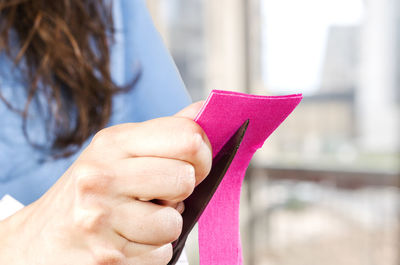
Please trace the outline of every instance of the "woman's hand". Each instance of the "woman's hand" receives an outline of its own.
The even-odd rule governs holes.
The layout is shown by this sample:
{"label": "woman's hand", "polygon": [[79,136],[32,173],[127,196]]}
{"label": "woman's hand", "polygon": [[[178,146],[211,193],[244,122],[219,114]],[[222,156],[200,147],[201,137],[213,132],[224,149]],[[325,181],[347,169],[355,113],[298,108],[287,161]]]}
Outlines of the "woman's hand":
{"label": "woman's hand", "polygon": [[96,134],[90,144],[53,187],[42,197],[13,216],[0,223],[0,264],[64,265],[79,264],[167,264],[172,256],[171,242],[175,241],[181,233],[182,223],[183,200],[191,194],[195,186],[204,179],[210,170],[212,159],[211,146],[203,130],[191,119],[199,110],[201,103],[196,103],[172,117],[161,118],[141,123],[122,124],[105,129]]}

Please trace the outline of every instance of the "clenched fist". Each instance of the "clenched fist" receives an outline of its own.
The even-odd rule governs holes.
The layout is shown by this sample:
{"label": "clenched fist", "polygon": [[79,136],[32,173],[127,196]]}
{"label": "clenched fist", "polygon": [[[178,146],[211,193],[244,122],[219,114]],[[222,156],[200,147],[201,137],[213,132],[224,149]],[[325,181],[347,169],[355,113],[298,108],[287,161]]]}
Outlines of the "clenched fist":
{"label": "clenched fist", "polygon": [[172,117],[161,118],[141,123],[122,124],[104,129],[97,133],[90,144],[51,189],[38,200],[4,221],[0,223],[0,264],[58,265],[127,264],[167,264],[172,256],[171,242],[175,241],[181,233],[182,223],[181,213],[184,207],[182,201],[190,195],[197,184],[203,180],[209,173],[212,161],[211,146],[204,132],[192,119],[202,104],[196,103]]}

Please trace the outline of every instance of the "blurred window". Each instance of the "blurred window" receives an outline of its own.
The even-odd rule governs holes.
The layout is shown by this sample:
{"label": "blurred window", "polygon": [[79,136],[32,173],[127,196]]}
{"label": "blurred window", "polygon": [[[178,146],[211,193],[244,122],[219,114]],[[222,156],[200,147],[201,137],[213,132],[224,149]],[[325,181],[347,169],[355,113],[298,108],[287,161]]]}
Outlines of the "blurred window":
{"label": "blurred window", "polygon": [[[155,21],[176,62],[188,89],[194,100],[204,99],[211,89],[225,89],[257,94],[275,94],[304,93],[304,99],[299,106],[281,126],[270,136],[263,148],[258,151],[246,175],[242,203],[242,238],[246,265],[260,264],[299,265],[303,264],[388,265],[399,264],[400,206],[400,151],[400,1],[392,0],[147,0]],[[191,264],[199,264],[195,249],[189,256]]]}

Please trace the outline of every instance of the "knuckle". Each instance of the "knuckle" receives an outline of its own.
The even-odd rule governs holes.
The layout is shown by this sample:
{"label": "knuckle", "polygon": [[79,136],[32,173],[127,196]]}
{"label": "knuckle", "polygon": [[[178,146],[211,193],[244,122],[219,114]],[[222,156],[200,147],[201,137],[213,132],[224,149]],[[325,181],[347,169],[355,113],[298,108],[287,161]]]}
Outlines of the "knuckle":
{"label": "knuckle", "polygon": [[178,174],[177,179],[178,195],[177,202],[181,201],[188,197],[193,191],[195,187],[196,182],[195,171],[194,167],[190,164],[185,164],[185,165],[181,167],[180,171]]}
{"label": "knuckle", "polygon": [[77,208],[74,212],[74,222],[75,226],[78,230],[87,234],[91,234],[96,233],[105,226],[106,226],[109,218],[109,212],[102,207],[97,207],[95,208]]}
{"label": "knuckle", "polygon": [[133,130],[138,126],[134,123],[124,123],[122,124],[116,125],[102,129],[95,134],[92,139],[90,145],[90,149],[100,150],[106,148],[114,148],[122,143],[126,142],[128,138],[127,137],[131,134],[127,133]]}
{"label": "knuckle", "polygon": [[203,173],[201,177],[202,177],[203,180],[209,173],[210,173],[212,165],[212,155],[210,152],[208,156],[207,154],[207,156],[204,160],[202,166],[202,170],[201,170]]}
{"label": "knuckle", "polygon": [[107,221],[110,214],[110,210],[99,198],[99,194],[104,195],[108,189],[109,181],[107,175],[102,176],[96,167],[86,163],[79,166],[75,173],[75,193],[73,218],[75,227],[85,233],[96,233]]}
{"label": "knuckle", "polygon": [[203,130],[199,125],[194,122],[189,120],[190,121],[184,121],[184,123],[181,136],[182,140],[182,152],[185,157],[190,161],[197,161],[195,166],[197,170],[196,174],[203,175],[207,175],[211,168],[212,160],[212,150],[207,136]]}
{"label": "knuckle", "polygon": [[80,164],[74,171],[75,182],[75,186],[79,194],[83,194],[92,191],[97,184],[96,182],[97,170],[97,169],[90,165],[86,164]]}
{"label": "knuckle", "polygon": [[197,155],[205,145],[203,137],[203,133],[198,125],[194,125],[192,124],[186,128],[183,132],[184,134],[183,138],[184,138],[184,148],[183,152],[192,157]]}
{"label": "knuckle", "polygon": [[106,146],[109,144],[110,134],[111,129],[109,128],[104,128],[96,133],[93,137],[91,143],[92,146]]}
{"label": "knuckle", "polygon": [[116,250],[104,249],[103,247],[103,249],[95,251],[94,255],[94,260],[93,264],[96,265],[119,265],[123,263],[125,259],[125,256],[120,252]]}
{"label": "knuckle", "polygon": [[74,173],[75,187],[78,194],[80,195],[96,193],[104,193],[110,186],[112,179],[111,174],[106,174],[102,169],[100,170],[97,166],[87,163],[82,163],[74,169]]}
{"label": "knuckle", "polygon": [[160,261],[159,264],[168,264],[171,259],[172,259],[173,253],[173,248],[171,243],[161,246],[158,250],[156,256],[157,254],[157,258],[155,259]]}
{"label": "knuckle", "polygon": [[162,224],[163,230],[165,234],[165,238],[166,242],[172,242],[178,239],[181,233],[183,224],[183,220],[181,215],[174,209],[170,207],[165,207],[165,216],[164,216]]}

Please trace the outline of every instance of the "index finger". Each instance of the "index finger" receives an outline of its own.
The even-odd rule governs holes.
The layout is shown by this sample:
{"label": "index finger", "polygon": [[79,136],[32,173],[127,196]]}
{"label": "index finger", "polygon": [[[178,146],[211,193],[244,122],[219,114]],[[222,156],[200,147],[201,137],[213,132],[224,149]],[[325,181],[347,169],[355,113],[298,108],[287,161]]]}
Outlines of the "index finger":
{"label": "index finger", "polygon": [[[115,160],[133,157],[157,157],[181,160],[189,163],[194,166],[196,175],[196,184],[200,183],[207,175],[211,169],[212,159],[212,149],[207,136],[199,125],[193,121],[187,118],[177,117],[167,117],[152,120],[140,123],[128,123],[115,126],[100,131],[94,138],[88,148],[96,158],[102,159]],[[99,150],[107,150],[103,153],[99,153]]]}

